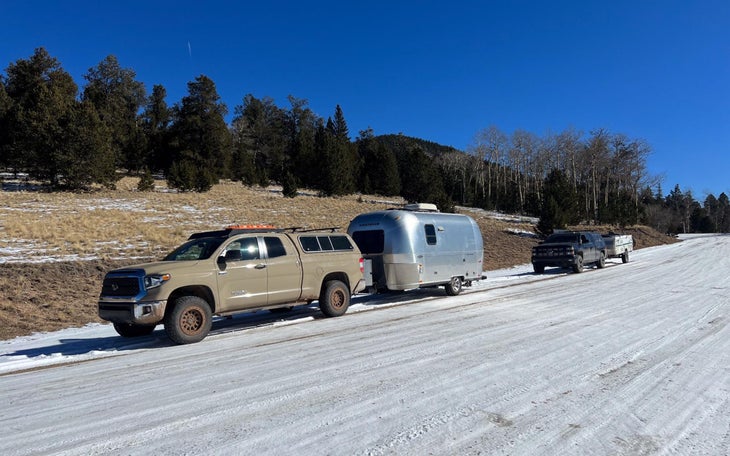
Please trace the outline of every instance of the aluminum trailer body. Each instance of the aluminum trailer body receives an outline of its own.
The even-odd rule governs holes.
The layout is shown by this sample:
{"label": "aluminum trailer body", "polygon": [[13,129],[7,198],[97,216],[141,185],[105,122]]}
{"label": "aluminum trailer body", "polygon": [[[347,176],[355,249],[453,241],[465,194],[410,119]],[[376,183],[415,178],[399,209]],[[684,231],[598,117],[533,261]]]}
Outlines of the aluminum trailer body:
{"label": "aluminum trailer body", "polygon": [[435,211],[405,210],[385,210],[358,215],[349,223],[348,232],[360,249],[364,259],[370,261],[369,269],[372,275],[372,286],[376,291],[403,290],[444,285],[448,294],[459,294],[462,285],[470,286],[472,281],[486,278],[483,273],[483,240],[478,226],[474,220],[466,215],[442,213]]}

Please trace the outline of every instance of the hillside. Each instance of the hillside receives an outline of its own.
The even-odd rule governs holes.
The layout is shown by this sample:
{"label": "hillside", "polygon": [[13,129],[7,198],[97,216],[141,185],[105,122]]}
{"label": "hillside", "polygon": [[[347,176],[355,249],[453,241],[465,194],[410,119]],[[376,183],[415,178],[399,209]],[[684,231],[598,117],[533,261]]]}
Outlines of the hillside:
{"label": "hillside", "polygon": [[[335,198],[322,198],[304,190],[294,199],[284,198],[278,188],[248,188],[235,183],[222,183],[205,194],[190,193],[180,194],[161,191],[146,193],[135,192],[136,179],[124,179],[116,190],[81,194],[59,193],[1,192],[2,204],[0,210],[0,263],[4,272],[0,277],[0,340],[41,331],[50,331],[100,321],[96,314],[96,301],[104,273],[113,268],[160,257],[180,243],[192,232],[221,227],[233,223],[271,224],[282,227],[301,226],[310,228],[338,226],[344,229],[356,214],[398,206],[404,201],[366,195]],[[460,212],[467,213],[477,220],[485,241],[484,266],[487,271],[529,263],[530,249],[538,241],[534,236],[516,235],[533,232],[534,220],[501,216],[483,211],[460,208]],[[674,241],[645,227],[635,227],[624,231],[635,235],[637,249]]]}

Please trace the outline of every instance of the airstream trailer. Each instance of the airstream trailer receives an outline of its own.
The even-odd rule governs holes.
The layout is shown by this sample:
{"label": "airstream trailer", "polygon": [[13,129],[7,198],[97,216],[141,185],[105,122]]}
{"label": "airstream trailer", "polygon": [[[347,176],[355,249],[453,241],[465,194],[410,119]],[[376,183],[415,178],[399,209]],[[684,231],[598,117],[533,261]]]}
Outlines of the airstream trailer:
{"label": "airstream trailer", "polygon": [[403,209],[393,209],[357,215],[349,224],[348,232],[360,249],[365,260],[367,282],[371,282],[371,287],[378,291],[391,290],[405,290],[443,285],[450,296],[460,293],[462,286],[470,286],[472,281],[486,278],[483,274],[483,240],[476,222],[467,215],[440,213],[435,205],[427,204],[406,205]]}

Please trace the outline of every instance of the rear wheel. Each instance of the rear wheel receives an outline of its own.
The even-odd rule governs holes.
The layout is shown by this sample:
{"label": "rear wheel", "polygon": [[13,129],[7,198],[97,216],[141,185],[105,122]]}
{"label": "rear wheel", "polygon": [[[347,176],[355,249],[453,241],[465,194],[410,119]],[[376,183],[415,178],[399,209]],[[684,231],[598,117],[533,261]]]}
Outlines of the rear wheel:
{"label": "rear wheel", "polygon": [[622,263],[628,263],[629,261],[629,252],[625,250],[621,257],[622,261]]}
{"label": "rear wheel", "polygon": [[533,264],[533,268],[535,273],[540,274],[544,273],[545,267],[546,266],[541,265]]}
{"label": "rear wheel", "polygon": [[330,317],[335,317],[343,315],[348,309],[350,301],[350,294],[345,284],[338,280],[333,280],[328,282],[327,282],[320,296],[319,302],[320,304],[320,309],[325,316]]}
{"label": "rear wheel", "polygon": [[166,314],[164,322],[165,330],[169,338],[174,342],[178,344],[186,344],[198,342],[207,336],[212,326],[212,317],[211,308],[205,300],[196,296],[183,296],[177,300],[173,309]]}
{"label": "rear wheel", "polygon": [[573,271],[576,273],[581,273],[583,270],[583,257],[579,255],[576,258],[575,263],[573,266]]}
{"label": "rear wheel", "polygon": [[461,292],[462,288],[462,282],[460,277],[453,277],[450,282],[445,285],[445,290],[447,295],[452,296],[456,296]]}
{"label": "rear wheel", "polygon": [[154,325],[137,325],[125,323],[114,323],[113,325],[115,330],[120,336],[129,338],[145,336],[151,334],[154,330],[156,326]]}
{"label": "rear wheel", "polygon": [[606,253],[602,252],[600,253],[600,257],[597,263],[596,264],[597,268],[599,268],[600,269],[605,267],[605,254]]}

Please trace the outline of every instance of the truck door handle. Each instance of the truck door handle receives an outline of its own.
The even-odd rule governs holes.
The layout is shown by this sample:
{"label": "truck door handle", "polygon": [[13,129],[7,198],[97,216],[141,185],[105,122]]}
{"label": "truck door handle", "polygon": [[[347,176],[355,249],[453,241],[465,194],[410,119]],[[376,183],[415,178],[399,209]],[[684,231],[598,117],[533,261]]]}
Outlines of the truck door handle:
{"label": "truck door handle", "polygon": [[266,265],[264,264],[257,264],[255,267],[255,269],[262,269],[266,268]]}

